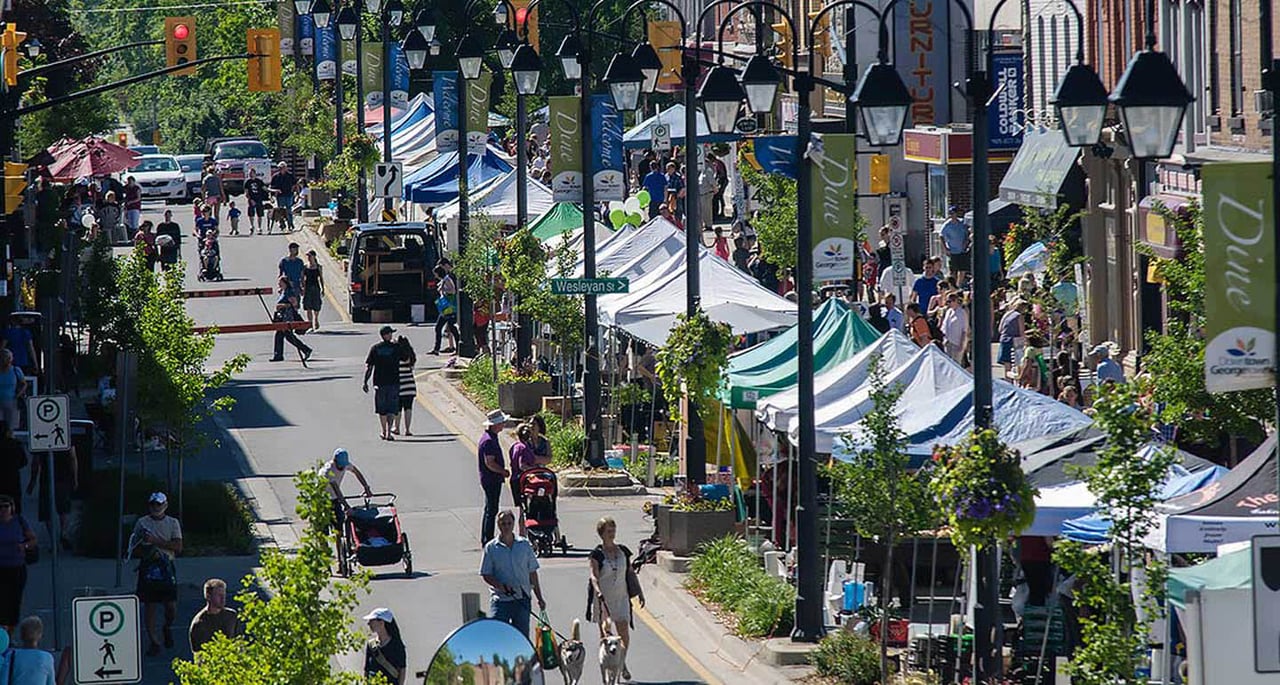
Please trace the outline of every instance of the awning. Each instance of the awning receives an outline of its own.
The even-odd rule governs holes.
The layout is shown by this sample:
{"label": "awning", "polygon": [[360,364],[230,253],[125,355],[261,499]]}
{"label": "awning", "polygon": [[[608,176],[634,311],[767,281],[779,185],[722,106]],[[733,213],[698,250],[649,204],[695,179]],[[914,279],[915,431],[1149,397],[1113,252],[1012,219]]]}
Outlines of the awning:
{"label": "awning", "polygon": [[1176,259],[1181,246],[1175,230],[1167,224],[1165,216],[1158,208],[1162,208],[1170,212],[1176,212],[1191,202],[1191,198],[1169,194],[1160,194],[1143,198],[1139,203],[1139,242],[1151,248],[1154,255],[1167,259]]}
{"label": "awning", "polygon": [[999,194],[1001,199],[1022,205],[1050,209],[1056,208],[1058,204],[1058,193],[1076,161],[1079,151],[1068,145],[1061,131],[1049,129],[1028,130],[1020,148],[1000,185]]}

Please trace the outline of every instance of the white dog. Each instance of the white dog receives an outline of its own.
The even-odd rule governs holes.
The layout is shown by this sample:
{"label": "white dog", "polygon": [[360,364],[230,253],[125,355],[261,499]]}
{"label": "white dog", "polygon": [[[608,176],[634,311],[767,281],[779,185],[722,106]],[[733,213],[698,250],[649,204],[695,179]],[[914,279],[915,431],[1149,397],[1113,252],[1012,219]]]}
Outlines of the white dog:
{"label": "white dog", "polygon": [[599,659],[602,681],[606,685],[617,685],[621,680],[626,654],[626,649],[621,638],[615,633],[612,619],[606,618],[604,622],[599,652]]}
{"label": "white dog", "polygon": [[585,660],[585,649],[580,637],[580,622],[575,618],[572,625],[571,639],[563,641],[560,646],[560,657],[562,674],[566,685],[576,685],[580,682]]}

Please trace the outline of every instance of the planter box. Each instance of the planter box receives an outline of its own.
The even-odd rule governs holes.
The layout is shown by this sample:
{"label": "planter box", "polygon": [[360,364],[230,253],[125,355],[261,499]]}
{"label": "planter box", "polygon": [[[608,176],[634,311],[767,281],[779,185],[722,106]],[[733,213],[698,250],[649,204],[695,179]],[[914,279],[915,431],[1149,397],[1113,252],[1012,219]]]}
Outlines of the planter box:
{"label": "planter box", "polygon": [[498,384],[498,391],[499,406],[504,413],[519,418],[527,417],[537,413],[542,407],[543,398],[550,395],[552,391],[550,382],[541,382],[537,383],[526,383]]}
{"label": "planter box", "polygon": [[690,556],[700,544],[719,538],[734,532],[736,521],[735,511],[699,512],[675,511],[669,506],[659,504],[654,510],[657,529],[663,549],[668,550],[679,556]]}

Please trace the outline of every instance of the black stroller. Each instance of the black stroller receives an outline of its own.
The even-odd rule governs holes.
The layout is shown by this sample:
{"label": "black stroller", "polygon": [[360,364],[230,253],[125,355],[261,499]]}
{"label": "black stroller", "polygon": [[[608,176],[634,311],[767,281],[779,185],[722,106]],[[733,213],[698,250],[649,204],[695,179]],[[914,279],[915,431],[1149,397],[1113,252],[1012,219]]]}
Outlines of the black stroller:
{"label": "black stroller", "polygon": [[352,506],[347,513],[341,534],[338,539],[338,555],[339,576],[350,576],[354,563],[366,567],[403,564],[405,576],[412,576],[412,555],[408,535],[402,532],[395,503],[396,495],[389,493],[379,493],[368,496],[349,496],[347,500],[359,499],[364,502],[359,506]]}
{"label": "black stroller", "polygon": [[220,281],[225,280],[220,265],[220,247],[216,238],[211,236],[204,239],[204,243],[200,250],[201,267],[198,276],[199,281]]}

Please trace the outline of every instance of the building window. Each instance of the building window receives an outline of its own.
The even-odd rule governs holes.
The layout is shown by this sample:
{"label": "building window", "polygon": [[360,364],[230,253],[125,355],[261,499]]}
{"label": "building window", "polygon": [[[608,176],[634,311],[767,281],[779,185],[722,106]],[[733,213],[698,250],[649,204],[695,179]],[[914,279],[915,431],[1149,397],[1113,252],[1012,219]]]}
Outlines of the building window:
{"label": "building window", "polygon": [[947,218],[947,168],[930,164],[928,179],[928,199],[931,218],[940,220]]}
{"label": "building window", "polygon": [[1208,81],[1209,103],[1210,114],[1217,115],[1221,113],[1220,99],[1220,60],[1218,52],[1218,35],[1219,11],[1217,2],[1207,2],[1208,16],[1208,66],[1209,76]]}
{"label": "building window", "polygon": [[1231,63],[1230,68],[1230,104],[1232,116],[1240,116],[1243,111],[1243,104],[1242,23],[1241,0],[1229,0],[1229,51]]}

